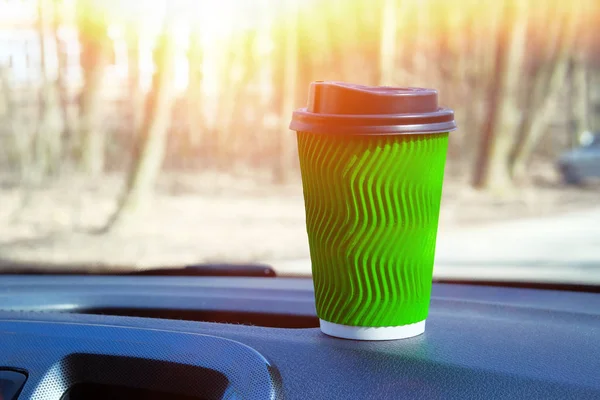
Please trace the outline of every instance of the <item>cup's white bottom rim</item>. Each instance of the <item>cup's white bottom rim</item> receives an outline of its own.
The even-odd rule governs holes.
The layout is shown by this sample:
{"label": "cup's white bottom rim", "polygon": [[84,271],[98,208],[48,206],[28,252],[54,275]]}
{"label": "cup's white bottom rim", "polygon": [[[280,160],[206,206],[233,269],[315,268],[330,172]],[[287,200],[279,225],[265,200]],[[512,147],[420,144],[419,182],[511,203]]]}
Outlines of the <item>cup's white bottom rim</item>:
{"label": "cup's white bottom rim", "polygon": [[411,324],[399,326],[383,327],[368,327],[343,325],[330,322],[320,319],[320,327],[323,333],[332,336],[346,339],[363,340],[391,340],[408,338],[417,336],[425,332],[425,320]]}

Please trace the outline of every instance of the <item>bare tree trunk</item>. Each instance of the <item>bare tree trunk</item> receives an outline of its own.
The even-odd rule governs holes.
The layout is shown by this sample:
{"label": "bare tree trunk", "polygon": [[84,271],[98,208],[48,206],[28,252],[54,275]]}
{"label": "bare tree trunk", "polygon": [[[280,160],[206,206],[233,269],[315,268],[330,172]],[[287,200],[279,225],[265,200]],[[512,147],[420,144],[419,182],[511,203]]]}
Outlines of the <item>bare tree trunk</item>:
{"label": "bare tree trunk", "polygon": [[519,181],[525,179],[527,165],[536,146],[546,130],[553,117],[557,99],[566,79],[569,67],[570,53],[576,35],[576,16],[565,16],[566,20],[561,24],[563,28],[558,39],[558,48],[556,52],[556,56],[551,58],[548,63],[542,67],[542,71],[538,72],[532,94],[534,103],[529,111],[529,120],[524,123],[522,127],[521,140],[515,148],[512,164],[512,176]]}
{"label": "bare tree trunk", "polygon": [[23,123],[23,119],[20,114],[22,111],[17,102],[15,92],[10,84],[10,75],[8,69],[0,66],[0,119],[5,126],[10,139],[10,145],[3,147],[11,164],[16,166],[16,174],[21,184],[26,187],[33,181],[34,169],[33,155],[31,150],[32,136],[31,131],[26,124]]}
{"label": "bare tree trunk", "polygon": [[53,9],[49,0],[38,0],[37,6],[38,16],[37,30],[39,43],[41,83],[38,93],[38,111],[33,129],[29,130],[20,123],[17,107],[13,108],[11,126],[18,150],[21,167],[21,198],[19,207],[13,214],[13,218],[18,218],[22,211],[27,208],[32,199],[33,189],[52,173],[57,172],[60,161],[62,126],[63,122],[59,103],[57,83],[51,76],[48,65],[47,57],[50,52],[48,48],[48,39],[52,31]]}
{"label": "bare tree trunk", "polygon": [[138,138],[139,143],[134,152],[134,162],[127,180],[126,188],[115,213],[108,222],[103,231],[106,232],[114,228],[123,226],[127,219],[133,216],[143,202],[148,201],[160,171],[164,157],[168,129],[171,121],[173,100],[172,87],[174,68],[174,39],[170,18],[165,24],[164,33],[159,37],[155,53],[156,71],[153,78],[151,91],[148,95],[144,118]]}
{"label": "bare tree trunk", "polygon": [[99,12],[97,3],[93,0],[79,0],[80,14],[78,19],[81,51],[80,57],[84,83],[79,99],[80,107],[79,134],[81,142],[80,166],[85,172],[91,175],[98,175],[104,170],[105,148],[105,141],[102,123],[102,110],[103,106],[102,91],[104,74],[110,58],[111,44],[108,35],[107,23]]}
{"label": "bare tree trunk", "polygon": [[[592,91],[594,87],[592,83],[593,70],[599,70],[600,66],[593,63],[594,53],[594,43],[600,43],[595,37],[596,33],[595,29],[591,29],[585,24],[579,24],[578,43],[579,50],[575,58],[575,65],[574,76],[578,102],[576,108],[576,119],[580,125],[580,132],[587,131],[593,131],[593,113],[594,105],[592,101]],[[592,15],[596,16],[600,15],[600,6],[597,1],[591,0],[586,0],[581,7],[582,16]]]}
{"label": "bare tree trunk", "polygon": [[497,64],[493,87],[492,96],[489,106],[486,126],[484,132],[485,138],[482,145],[476,166],[474,186],[478,188],[486,188],[500,193],[510,188],[512,184],[509,172],[508,160],[510,156],[511,145],[519,124],[521,114],[518,107],[524,59],[526,50],[527,20],[527,11],[526,4],[519,0],[507,0],[504,12],[504,23],[501,28],[496,60]]}
{"label": "bare tree trunk", "polygon": [[414,76],[417,78],[418,86],[431,87],[435,86],[434,80],[434,76],[437,72],[437,68],[430,64],[431,56],[428,50],[431,39],[431,33],[429,28],[431,15],[429,9],[431,6],[431,0],[424,0],[413,3],[416,8],[416,20],[415,35],[413,53],[413,67],[416,72]]}
{"label": "bare tree trunk", "polygon": [[236,41],[232,42],[225,66],[226,70],[223,76],[225,81],[219,95],[217,114],[218,114],[217,123],[218,127],[213,138],[218,167],[223,170],[232,168],[232,159],[236,156],[236,149],[240,143],[236,141],[236,129],[240,129],[243,125],[236,122],[241,119],[242,98],[247,90],[249,78],[252,74],[251,51],[255,38],[253,33],[248,32],[242,37],[238,37]]}
{"label": "bare tree trunk", "polygon": [[99,175],[104,169],[104,161],[105,141],[103,129],[101,125],[102,103],[102,83],[106,64],[104,60],[99,60],[84,69],[84,86],[80,98],[80,111],[79,132],[81,143],[81,165],[83,170],[90,175]]}
{"label": "bare tree trunk", "polygon": [[50,82],[45,82],[41,95],[42,107],[38,129],[34,138],[36,163],[39,169],[40,177],[57,173],[60,167],[61,155],[62,134],[64,127],[64,122],[60,107],[58,91],[54,84]]}
{"label": "bare tree trunk", "polygon": [[59,101],[62,114],[63,128],[61,142],[62,154],[63,162],[71,156],[70,150],[67,145],[72,138],[74,134],[73,130],[76,122],[76,117],[71,111],[71,103],[68,83],[66,77],[68,65],[67,64],[67,55],[63,48],[63,44],[58,34],[58,30],[61,22],[57,17],[61,12],[64,5],[57,0],[52,0],[54,4],[53,8],[55,17],[53,27],[53,36],[56,49],[57,59],[58,63],[57,80],[56,84],[58,92]]}
{"label": "bare tree trunk", "polygon": [[398,47],[397,38],[397,24],[398,0],[383,0],[381,19],[381,32],[380,55],[380,68],[379,85],[394,85],[395,81],[394,77],[397,66],[396,63],[396,52]]}
{"label": "bare tree trunk", "polygon": [[61,138],[64,125],[61,111],[57,81],[52,75],[48,66],[47,57],[49,53],[48,40],[52,32],[54,15],[52,4],[47,0],[38,0],[38,36],[40,44],[40,54],[42,77],[42,82],[40,90],[40,111],[38,124],[34,139],[34,149],[39,178],[48,174],[57,172],[59,166],[61,151]]}
{"label": "bare tree trunk", "polygon": [[588,95],[589,91],[587,85],[588,81],[586,64],[585,60],[580,58],[575,60],[574,60],[572,73],[575,95],[574,110],[575,134],[578,138],[584,132],[590,130],[589,119],[589,99]]}
{"label": "bare tree trunk", "polygon": [[139,45],[139,34],[136,29],[130,33],[128,43],[128,67],[129,89],[129,102],[131,117],[131,127],[132,137],[134,141],[138,139],[135,135],[140,129],[142,119],[144,110],[143,107],[143,95],[140,86],[140,59],[139,54],[140,50]]}
{"label": "bare tree trunk", "polygon": [[589,91],[588,96],[590,105],[589,124],[591,130],[595,132],[600,130],[600,68],[597,67],[589,69],[588,74],[589,83],[587,87]]}
{"label": "bare tree trunk", "polygon": [[202,95],[201,91],[202,87],[203,73],[203,51],[199,29],[192,29],[190,36],[190,41],[188,57],[189,70],[188,75],[187,104],[188,132],[188,142],[194,148],[202,142],[202,105],[201,101]]}
{"label": "bare tree trunk", "polygon": [[[520,181],[524,178],[523,152],[527,145],[528,137],[531,132],[532,126],[541,106],[548,94],[547,89],[557,62],[560,57],[561,51],[561,45],[565,31],[565,20],[558,15],[556,9],[550,9],[545,17],[547,21],[556,21],[556,23],[551,23],[545,33],[545,41],[548,44],[539,50],[540,44],[536,43],[538,48],[531,50],[540,52],[534,56],[540,65],[534,67],[531,73],[532,82],[527,88],[524,98],[523,110],[524,111],[518,133],[514,141],[513,146],[509,160],[509,168],[513,179]],[[534,36],[534,44],[536,39]]]}
{"label": "bare tree trunk", "polygon": [[277,86],[281,85],[281,105],[279,133],[277,140],[278,149],[277,156],[279,161],[274,173],[274,178],[276,183],[284,183],[288,181],[292,170],[292,161],[296,155],[293,154],[294,146],[293,137],[289,129],[289,123],[295,105],[297,85],[298,55],[298,5],[295,0],[287,1],[287,7],[285,7],[285,23],[283,44],[283,48],[279,50],[283,52],[283,62],[279,67],[283,69],[281,82],[277,82]]}
{"label": "bare tree trunk", "polygon": [[479,76],[474,76],[473,71],[477,71],[477,75],[484,75],[486,71],[483,65],[478,61],[478,51],[484,48],[476,41],[483,41],[482,34],[477,30],[478,24],[471,14],[465,14],[464,10],[450,5],[445,11],[447,14],[445,30],[442,34],[447,38],[440,43],[439,50],[442,61],[440,68],[445,68],[443,79],[440,83],[440,103],[445,104],[452,104],[455,111],[455,117],[460,130],[454,134],[452,139],[449,143],[448,154],[449,160],[453,161],[452,166],[457,164],[460,176],[468,176],[471,169],[474,138],[479,132],[480,111],[477,107],[485,101],[485,86],[480,85],[480,81],[485,81]]}

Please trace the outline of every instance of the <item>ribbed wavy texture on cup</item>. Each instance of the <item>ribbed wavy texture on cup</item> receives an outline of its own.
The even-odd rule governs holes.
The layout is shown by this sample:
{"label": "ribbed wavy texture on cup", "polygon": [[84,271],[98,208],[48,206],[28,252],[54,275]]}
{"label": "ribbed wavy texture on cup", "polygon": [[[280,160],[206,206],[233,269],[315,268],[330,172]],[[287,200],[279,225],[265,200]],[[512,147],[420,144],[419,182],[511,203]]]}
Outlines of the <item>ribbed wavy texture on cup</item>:
{"label": "ribbed wavy texture on cup", "polygon": [[367,135],[357,136],[298,132],[298,147],[302,176],[317,312],[320,319],[344,325],[377,327],[406,325],[424,320],[428,312],[431,290],[432,274],[443,178],[449,133],[413,135]]}

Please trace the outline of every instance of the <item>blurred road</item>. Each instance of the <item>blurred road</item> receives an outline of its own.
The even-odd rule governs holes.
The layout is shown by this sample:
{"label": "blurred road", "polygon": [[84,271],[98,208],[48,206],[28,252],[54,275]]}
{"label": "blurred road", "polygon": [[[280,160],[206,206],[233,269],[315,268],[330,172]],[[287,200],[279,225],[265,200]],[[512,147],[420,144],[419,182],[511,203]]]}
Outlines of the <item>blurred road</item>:
{"label": "blurred road", "polygon": [[[600,207],[591,210],[537,219],[525,219],[456,230],[441,230],[438,236],[434,277],[442,279],[465,279],[558,282],[600,284]],[[310,272],[310,261],[306,259],[271,263],[280,274],[305,274]]]}

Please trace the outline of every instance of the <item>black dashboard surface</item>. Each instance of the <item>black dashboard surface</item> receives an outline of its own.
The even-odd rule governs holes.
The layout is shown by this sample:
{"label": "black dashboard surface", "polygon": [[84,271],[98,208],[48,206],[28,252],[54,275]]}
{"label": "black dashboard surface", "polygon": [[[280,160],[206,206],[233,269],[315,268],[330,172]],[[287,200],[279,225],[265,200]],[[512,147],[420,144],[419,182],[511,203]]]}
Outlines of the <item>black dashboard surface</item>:
{"label": "black dashboard surface", "polygon": [[[27,372],[27,380],[19,399],[59,399],[74,383],[112,384],[204,398],[373,399],[391,398],[478,399],[505,398],[547,399],[600,399],[600,294],[451,284],[435,284],[425,335],[399,341],[361,342],[330,338],[320,332],[315,314],[311,279],[293,278],[123,277],[97,276],[4,276],[0,276],[0,366]],[[225,321],[230,318],[234,324],[153,318],[147,316]],[[248,326],[239,323],[244,314],[252,321],[266,321],[268,326]],[[141,315],[145,318],[122,315]]]}

